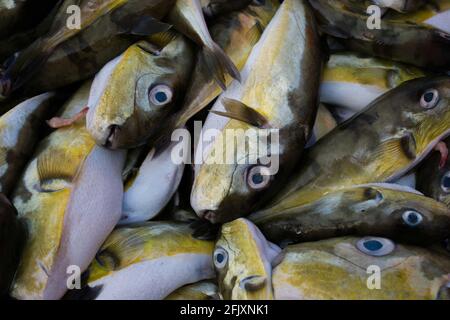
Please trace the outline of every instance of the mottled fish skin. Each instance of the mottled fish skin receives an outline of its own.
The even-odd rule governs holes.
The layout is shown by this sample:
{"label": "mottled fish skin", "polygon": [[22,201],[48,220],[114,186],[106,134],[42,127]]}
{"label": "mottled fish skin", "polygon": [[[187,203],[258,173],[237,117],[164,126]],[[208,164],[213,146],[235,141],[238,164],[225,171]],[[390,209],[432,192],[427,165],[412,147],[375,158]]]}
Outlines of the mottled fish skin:
{"label": "mottled fish skin", "polygon": [[[278,194],[271,204],[266,206],[264,211],[276,213],[313,202],[331,191],[350,186],[372,183],[396,181],[418,165],[435,147],[438,143],[450,133],[450,76],[426,77],[408,81],[377,99],[364,110],[339,126],[322,139],[306,153],[301,165],[296,173],[292,174],[290,181]],[[429,104],[424,100],[434,98]],[[334,154],[330,158],[330,149]]]}
{"label": "mottled fish skin", "polygon": [[380,184],[382,185],[371,184],[362,186],[354,186],[328,193],[316,201],[283,211],[272,213],[268,211],[252,214],[247,218],[255,223],[269,240],[281,245],[303,242],[316,241],[334,237],[354,235],[361,236],[369,235],[385,237],[412,244],[425,245],[439,242],[445,240],[450,234],[450,210],[443,204],[419,194],[413,189],[409,190],[398,185]]}
{"label": "mottled fish skin", "polygon": [[225,90],[225,76],[228,74],[240,81],[240,76],[239,72],[234,64],[219,45],[213,41],[210,33],[201,7],[200,0],[177,0],[173,8],[168,17],[168,21],[173,25],[176,30],[184,34],[200,47],[201,62],[208,69],[213,79]]}
{"label": "mottled fish skin", "polygon": [[253,3],[253,4],[260,5],[264,3],[264,1],[256,0],[200,0],[201,5],[203,12],[208,19],[216,18],[218,16],[226,14],[231,12],[240,10]]}
{"label": "mottled fish skin", "polygon": [[[446,298],[442,291],[448,291],[448,284],[450,280],[450,262],[449,257],[421,247],[417,247],[395,244],[386,238],[360,238],[346,237],[289,246],[282,252],[283,259],[273,272],[273,284],[276,299],[281,300],[432,300]],[[377,266],[381,270],[381,288],[370,290],[369,286],[377,283],[367,281]],[[380,245],[380,249],[371,251],[365,248],[363,252],[357,247],[372,244]],[[368,270],[372,270],[369,275]]]}
{"label": "mottled fish skin", "polygon": [[[121,174],[125,159],[125,153],[109,151],[96,146],[94,141],[86,130],[84,121],[80,120],[71,126],[59,129],[40,142],[34,156],[23,174],[13,195],[13,201],[18,211],[20,220],[27,226],[28,236],[21,262],[10,294],[16,299],[60,299],[67,291],[67,267],[73,265],[78,266],[82,271],[87,268],[101,245],[120,219],[123,193]],[[60,116],[66,118],[71,118],[85,107],[88,98],[91,81],[82,86],[62,109]]]}
{"label": "mottled fish skin", "polygon": [[[271,180],[264,186],[253,187],[249,182],[250,177],[249,172],[261,170],[267,172],[267,167],[248,164],[215,164],[214,157],[226,157],[226,147],[221,154],[214,155],[216,146],[212,144],[207,145],[203,144],[203,153],[200,148],[196,156],[196,163],[204,163],[196,168],[196,175],[191,196],[191,205],[200,217],[204,217],[214,223],[225,222],[244,216],[273,196],[286,181],[300,157],[311,134],[318,105],[317,94],[321,76],[322,58],[313,15],[307,3],[297,0],[290,0],[283,3],[252,52],[242,72],[243,78],[242,85],[235,81],[219,99],[212,111],[223,111],[223,99],[230,98],[236,100],[254,110],[267,119],[266,127],[279,130],[280,147],[277,156],[280,165],[278,173],[266,176]],[[244,122],[210,114],[204,126],[204,130],[213,129],[220,130],[220,135],[224,135],[225,146],[235,146],[235,140],[224,133],[230,130],[259,130],[254,126]],[[247,151],[235,156],[234,163],[255,156],[262,158],[267,157],[267,151],[257,152],[252,144],[245,147],[242,140],[236,148]],[[274,67],[267,68],[268,64]]]}
{"label": "mottled fish skin", "polygon": [[51,118],[61,105],[60,97],[53,93],[46,93],[24,101],[16,106],[0,118],[0,191],[6,195],[9,196],[20,177],[25,166],[33,154],[34,150],[39,138],[45,130],[47,125],[45,121]]}
{"label": "mottled fish skin", "polygon": [[[143,36],[169,30],[169,25],[159,22],[168,12],[173,5],[175,0],[151,0],[143,2],[139,0],[109,0],[105,1],[95,0],[66,0],[60,4],[60,8],[49,31],[43,36],[37,39],[25,49],[12,59],[1,77],[2,91],[0,95],[7,96],[32,80],[34,76],[38,76],[33,87],[43,84],[51,88],[53,84],[60,85],[54,78],[56,73],[59,79],[63,78],[69,70],[73,72],[68,79],[61,85],[66,85],[74,81],[91,77],[108,61],[122,52],[131,42],[121,39],[120,35],[132,35]],[[67,8],[74,4],[81,7],[81,29],[70,29],[67,25]],[[47,81],[41,73],[43,65],[46,69],[46,76],[52,75]],[[90,58],[99,52],[103,52],[90,62]],[[49,58],[54,59],[47,65]]]}
{"label": "mottled fish skin", "polygon": [[[417,170],[417,189],[422,192],[427,196],[431,197],[445,204],[450,208],[450,158],[448,158],[444,166],[441,167],[441,152],[436,151],[431,154],[429,158],[425,160]],[[450,139],[446,139],[443,143],[450,149]]]}
{"label": "mottled fish skin", "polygon": [[90,108],[87,117],[87,129],[99,145],[114,149],[131,149],[145,144],[160,132],[164,124],[164,119],[176,110],[177,103],[182,96],[188,81],[193,66],[194,58],[193,48],[186,38],[181,35],[178,35],[161,50],[157,49],[147,41],[142,41],[132,46],[122,55],[108,63],[101,72],[97,75],[92,88],[89,103]]}
{"label": "mottled fish skin", "polygon": [[272,275],[272,263],[281,251],[280,248],[266,240],[263,235],[253,223],[243,218],[241,218],[223,225],[221,229],[219,239],[217,240],[213,258],[218,278],[219,287],[222,298],[226,300],[273,300]]}
{"label": "mottled fish skin", "polygon": [[0,275],[0,299],[4,298],[8,293],[18,266],[23,247],[26,240],[26,231],[24,226],[17,218],[17,211],[5,195],[0,193]]}
{"label": "mottled fish skin", "polygon": [[[356,0],[342,2],[331,0],[315,0],[310,2],[316,11],[322,31],[341,40],[347,49],[374,56],[415,65],[421,67],[432,68],[440,71],[450,68],[450,34],[426,25],[381,19],[381,29],[375,29],[371,30],[367,28],[367,20],[366,7]],[[346,2],[356,2],[350,6],[346,6]],[[355,6],[356,10],[350,10]]]}
{"label": "mottled fish skin", "polygon": [[425,76],[425,72],[415,67],[382,59],[364,56],[349,52],[332,54],[324,69],[322,82],[320,92],[320,98],[321,102],[344,108],[354,113],[359,112],[381,95],[394,88],[406,81]]}
{"label": "mottled fish skin", "polygon": [[185,286],[175,291],[165,298],[165,300],[194,300],[198,301],[215,300],[219,300],[219,295],[218,286],[214,282],[208,281],[202,281],[196,283]]}
{"label": "mottled fish skin", "polygon": [[88,277],[87,283],[90,289],[97,293],[96,299],[101,300],[117,299],[122,300],[140,299],[151,300],[163,299],[182,286],[200,281],[214,278],[214,273],[212,261],[212,255],[214,243],[210,241],[197,240],[191,236],[193,231],[187,223],[163,222],[150,222],[142,224],[116,229],[108,238],[87,271]]}
{"label": "mottled fish skin", "polygon": [[[278,0],[269,0],[262,4],[252,4],[243,10],[234,12],[223,16],[214,21],[210,28],[210,32],[213,39],[224,51],[228,55],[239,71],[243,68],[253,48],[260,38],[264,30],[280,6]],[[201,53],[197,58],[197,63],[192,76],[191,83],[187,91],[181,111],[173,116],[176,123],[175,127],[179,127],[185,125],[185,123],[219,96],[222,90],[215,80],[211,78],[210,73],[201,62]],[[234,79],[230,75],[225,75],[225,85],[228,87]]]}

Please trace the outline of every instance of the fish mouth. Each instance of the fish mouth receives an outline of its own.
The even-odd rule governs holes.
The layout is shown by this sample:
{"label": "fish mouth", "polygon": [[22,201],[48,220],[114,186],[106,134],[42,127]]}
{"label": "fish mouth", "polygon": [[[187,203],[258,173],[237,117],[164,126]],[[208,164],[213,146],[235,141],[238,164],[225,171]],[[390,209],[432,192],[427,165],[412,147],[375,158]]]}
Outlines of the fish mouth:
{"label": "fish mouth", "polygon": [[103,145],[105,148],[112,149],[117,149],[117,140],[121,129],[119,125],[112,125],[108,127],[109,133]]}

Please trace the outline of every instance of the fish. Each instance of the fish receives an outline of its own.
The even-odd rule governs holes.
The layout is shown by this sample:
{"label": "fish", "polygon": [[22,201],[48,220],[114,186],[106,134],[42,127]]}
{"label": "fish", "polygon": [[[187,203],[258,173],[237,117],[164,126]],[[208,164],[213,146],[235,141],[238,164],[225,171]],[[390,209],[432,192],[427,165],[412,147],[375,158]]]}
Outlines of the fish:
{"label": "fish", "polygon": [[[440,151],[435,151],[421,164],[417,170],[417,189],[422,192],[427,196],[441,202],[450,207],[450,158],[447,158],[448,161],[442,162],[442,155]],[[447,139],[442,142],[444,145],[447,153],[450,146],[450,139]]]}
{"label": "fish", "polygon": [[368,17],[366,13],[367,7],[362,1],[348,0],[343,2],[330,0],[309,1],[316,11],[321,31],[326,34],[336,38],[347,50],[356,51],[360,53],[426,68],[440,72],[450,67],[450,56],[446,53],[450,51],[450,34],[425,24],[417,24],[409,22],[381,19],[379,28],[368,28]]}
{"label": "fish", "polygon": [[0,193],[0,275],[0,298],[4,298],[8,293],[20,261],[21,253],[26,240],[26,228],[17,217],[17,211],[8,198],[2,193]]}
{"label": "fish", "polygon": [[214,254],[214,264],[216,269],[221,296],[225,300],[273,300],[272,275],[272,263],[282,250],[275,245],[267,241],[264,236],[252,222],[244,218],[240,218],[222,226],[219,238],[216,243]]}
{"label": "fish", "polygon": [[[284,1],[266,29],[261,39],[253,50],[242,72],[242,84],[236,81],[219,97],[203,127],[202,139],[197,147],[195,159],[196,168],[195,179],[191,196],[191,205],[200,217],[215,223],[228,222],[251,213],[252,209],[261,205],[260,201],[267,201],[286,181],[298,161],[311,134],[318,106],[317,95],[320,83],[322,64],[322,54],[319,44],[319,38],[312,12],[307,4],[298,0]],[[213,132],[214,143],[210,142],[209,133]],[[249,136],[252,142],[247,144],[245,136]],[[273,68],[267,68],[268,65],[277,66]],[[230,148],[238,152],[226,151]]]}
{"label": "fish", "polygon": [[325,136],[335,128],[338,126],[337,122],[333,115],[324,104],[320,104],[317,114],[315,124],[313,129],[313,133],[306,147],[309,148],[318,142],[322,138]]}
{"label": "fish", "polygon": [[53,92],[49,92],[26,100],[16,106],[5,114],[0,119],[0,191],[8,197],[13,190],[15,185],[21,176],[23,170],[27,163],[33,155],[34,149],[43,133],[47,127],[46,120],[52,117],[56,112],[62,103],[62,97]]}
{"label": "fish", "polygon": [[[68,288],[69,275],[69,267],[76,266],[81,272],[88,267],[101,245],[120,219],[123,194],[122,171],[125,161],[125,152],[121,151],[114,152],[97,146],[86,130],[84,119],[80,119],[69,126],[58,129],[39,143],[34,155],[26,168],[13,193],[12,200],[17,210],[20,221],[26,225],[28,237],[16,277],[12,286],[11,297],[22,300],[54,300],[63,297]],[[86,105],[92,81],[87,81],[63,107],[58,115],[62,118],[71,118],[82,111]]]}
{"label": "fish", "polygon": [[276,300],[432,300],[448,298],[450,260],[447,256],[425,248],[413,246],[398,244],[387,238],[371,237],[343,237],[289,246],[283,251],[281,262],[273,269],[273,286]]}
{"label": "fish", "polygon": [[116,229],[108,238],[100,250],[86,273],[87,279],[85,292],[91,292],[91,296],[98,300],[160,300],[166,298],[174,291],[186,285],[214,278],[214,272],[212,258],[214,243],[210,241],[198,240],[192,237],[192,230],[188,224],[172,222],[149,222],[145,223]]}
{"label": "fish", "polygon": [[[243,10],[233,12],[216,19],[210,28],[212,38],[224,51],[228,55],[239,71],[241,72],[253,48],[261,37],[263,32],[275,14],[279,6],[279,0],[269,0],[262,3],[256,1]],[[222,89],[218,83],[210,76],[210,72],[205,70],[205,66],[201,61],[202,57],[200,53],[197,58],[197,63],[192,76],[181,110],[173,115],[171,120],[175,128],[182,127],[195,115],[205,108],[212,102],[222,93]],[[230,75],[225,75],[225,84],[227,87],[232,83],[233,79]]]}
{"label": "fish", "polygon": [[165,298],[165,300],[196,300],[200,301],[205,300],[219,300],[218,286],[214,282],[210,281],[200,281],[200,282],[188,285],[181,288],[175,291]]}
{"label": "fish", "polygon": [[[106,63],[124,51],[133,42],[121,40],[120,36],[146,36],[169,30],[171,26],[160,21],[169,11],[173,5],[175,0],[151,0],[143,2],[136,0],[109,0],[105,1],[95,0],[65,0],[60,3],[52,24],[48,31],[24,49],[10,58],[5,66],[0,78],[0,94],[4,99],[23,87],[27,88],[29,83],[34,81],[33,87],[43,83],[48,87],[50,83],[62,86],[81,80],[86,80],[93,76]],[[80,9],[80,28],[71,27],[68,21],[70,17],[68,9],[73,5],[78,5]],[[46,89],[46,92],[57,88]],[[38,79],[33,78],[37,75]]]}
{"label": "fish", "polygon": [[389,8],[402,13],[414,11],[418,9],[422,6],[428,1],[424,0],[376,0],[372,0],[373,3],[383,8]]}
{"label": "fish", "polygon": [[334,106],[342,108],[348,111],[349,117],[362,110],[379,97],[388,91],[393,89],[402,83],[409,80],[426,76],[427,74],[421,69],[408,65],[398,63],[388,60],[370,57],[350,52],[332,54],[324,69],[322,82],[320,90],[320,99],[322,103],[332,104]]}
{"label": "fish", "polygon": [[[126,50],[123,54],[109,62],[95,78],[88,103],[89,109],[87,116],[87,128],[95,140],[97,144],[112,149],[131,149],[151,143],[152,138],[156,136],[164,124],[164,119],[177,109],[178,100],[182,98],[194,64],[194,53],[191,45],[186,38],[181,35],[176,35],[166,46],[161,49],[147,41],[140,41]],[[162,35],[163,38],[171,35]]]}
{"label": "fish", "polygon": [[450,134],[450,76],[433,76],[420,78],[408,81],[380,97],[352,118],[341,124],[306,152],[297,170],[291,174],[291,179],[285,186],[264,209],[276,213],[316,201],[326,194],[349,186],[396,181],[412,171],[433,151],[440,141]]}
{"label": "fish", "polygon": [[172,160],[172,154],[179,144],[173,144],[168,148],[162,152],[156,153],[156,149],[152,149],[135,173],[128,178],[126,184],[123,204],[122,217],[118,225],[144,222],[152,219],[162,211],[173,197],[179,186],[184,172],[184,163],[174,163]]}
{"label": "fish", "polygon": [[265,1],[257,0],[200,0],[201,7],[204,14],[208,19],[212,19],[217,17],[234,11],[238,11],[243,9],[247,6],[251,4],[259,5],[263,5]]}
{"label": "fish", "polygon": [[420,10],[415,10],[415,11],[406,13],[388,12],[384,17],[392,20],[407,21],[420,24],[425,24],[441,30],[445,32],[450,33],[450,0],[435,0],[421,7]]}
{"label": "fish", "polygon": [[2,63],[17,52],[22,50],[25,48],[37,38],[41,37],[49,30],[56,15],[58,6],[55,6],[58,0],[45,0],[38,3],[27,0],[27,4],[31,9],[32,13],[33,11],[32,18],[30,16],[25,20],[32,23],[21,23],[22,28],[14,27],[14,32],[10,32],[4,36],[0,38],[0,63]]}
{"label": "fish", "polygon": [[200,47],[201,56],[200,61],[209,71],[212,77],[221,87],[224,91],[226,89],[225,80],[225,75],[229,74],[235,79],[240,80],[240,73],[234,64],[219,45],[213,40],[207,26],[200,2],[200,0],[177,0],[167,19],[173,26],[176,30],[185,35]]}
{"label": "fish", "polygon": [[366,184],[368,185],[346,187],[326,194],[320,199],[300,206],[277,212],[263,211],[252,214],[247,218],[255,223],[269,240],[283,246],[294,243],[315,241],[342,236],[362,236],[369,235],[385,237],[404,243],[419,245],[428,245],[442,241],[450,236],[450,209],[443,204],[425,196],[413,189],[393,184]]}

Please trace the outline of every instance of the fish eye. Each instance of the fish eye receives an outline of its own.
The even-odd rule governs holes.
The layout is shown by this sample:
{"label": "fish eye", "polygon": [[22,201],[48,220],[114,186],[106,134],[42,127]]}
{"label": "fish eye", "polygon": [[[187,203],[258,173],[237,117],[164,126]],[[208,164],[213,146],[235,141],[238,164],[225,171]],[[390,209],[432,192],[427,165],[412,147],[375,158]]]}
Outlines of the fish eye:
{"label": "fish eye", "polygon": [[450,191],[450,171],[447,171],[442,178],[441,183],[441,188],[444,192],[449,193]]}
{"label": "fish eye", "polygon": [[419,212],[412,210],[408,210],[403,213],[402,218],[403,220],[408,226],[415,227],[419,225],[420,225],[423,220],[423,216]]}
{"label": "fish eye", "polygon": [[431,109],[435,107],[438,104],[439,100],[439,94],[437,90],[435,89],[430,89],[426,91],[425,91],[420,100],[420,106],[426,109]]}
{"label": "fish eye", "polygon": [[357,242],[356,246],[358,250],[365,254],[372,256],[378,257],[385,256],[389,254],[394,250],[395,246],[391,240],[384,238],[371,237],[367,237],[362,239]]}
{"label": "fish eye", "polygon": [[247,177],[247,183],[251,189],[256,190],[260,190],[266,188],[269,184],[271,180],[271,176],[269,168],[264,166],[256,166],[251,168],[248,172]]}
{"label": "fish eye", "polygon": [[157,85],[150,90],[149,95],[149,99],[152,104],[158,106],[163,106],[171,102],[173,97],[173,93],[172,88],[166,85]]}
{"label": "fish eye", "polygon": [[228,259],[228,253],[222,248],[217,248],[214,253],[214,264],[217,269],[222,269],[227,265]]}

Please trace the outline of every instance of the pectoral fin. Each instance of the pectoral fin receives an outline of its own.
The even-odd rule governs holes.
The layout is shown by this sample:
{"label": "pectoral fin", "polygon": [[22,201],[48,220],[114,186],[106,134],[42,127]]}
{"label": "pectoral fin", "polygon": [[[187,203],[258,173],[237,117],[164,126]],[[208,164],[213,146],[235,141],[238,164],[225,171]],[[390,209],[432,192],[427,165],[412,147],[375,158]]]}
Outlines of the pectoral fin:
{"label": "pectoral fin", "polygon": [[267,118],[259,113],[259,112],[253,109],[241,102],[233,99],[223,98],[222,103],[226,110],[225,112],[217,111],[210,111],[213,113],[218,115],[245,122],[251,125],[259,128],[263,128],[267,126],[268,122]]}

